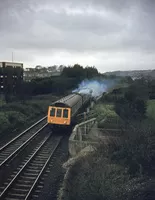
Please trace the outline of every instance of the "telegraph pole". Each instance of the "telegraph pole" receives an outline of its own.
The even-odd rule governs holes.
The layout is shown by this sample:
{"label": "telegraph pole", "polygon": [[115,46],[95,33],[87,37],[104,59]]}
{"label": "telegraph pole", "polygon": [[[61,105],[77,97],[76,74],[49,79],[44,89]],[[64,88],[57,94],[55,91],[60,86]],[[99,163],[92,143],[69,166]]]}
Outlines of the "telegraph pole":
{"label": "telegraph pole", "polygon": [[13,51],[12,54],[12,63],[14,58],[13,57]]}

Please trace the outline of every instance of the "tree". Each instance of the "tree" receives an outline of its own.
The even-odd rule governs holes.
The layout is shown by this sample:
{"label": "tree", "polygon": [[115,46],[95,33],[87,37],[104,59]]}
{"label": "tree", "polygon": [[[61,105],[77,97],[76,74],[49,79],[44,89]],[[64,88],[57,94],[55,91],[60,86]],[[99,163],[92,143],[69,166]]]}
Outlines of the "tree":
{"label": "tree", "polygon": [[78,64],[76,64],[72,67],[65,67],[62,72],[62,76],[72,78],[76,78],[80,80],[84,78],[85,77],[84,72],[84,71],[83,67]]}
{"label": "tree", "polygon": [[84,70],[84,71],[86,78],[89,78],[87,79],[92,78],[94,78],[92,77],[98,76],[98,70],[94,67],[86,67]]}
{"label": "tree", "polygon": [[145,118],[146,112],[146,102],[149,98],[149,90],[146,82],[145,79],[142,79],[134,81],[134,83],[129,86],[124,93],[124,97],[123,97],[115,102],[115,111],[123,118],[127,120],[140,120],[144,118]]}

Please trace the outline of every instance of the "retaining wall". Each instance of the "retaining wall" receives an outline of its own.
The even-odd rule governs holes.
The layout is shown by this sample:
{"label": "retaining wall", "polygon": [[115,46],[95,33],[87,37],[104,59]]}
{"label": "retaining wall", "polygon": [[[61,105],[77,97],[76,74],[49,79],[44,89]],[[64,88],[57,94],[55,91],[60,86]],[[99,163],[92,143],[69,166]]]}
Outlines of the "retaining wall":
{"label": "retaining wall", "polygon": [[97,144],[97,142],[91,141],[86,140],[87,136],[89,133],[92,127],[95,126],[96,122],[96,118],[94,118],[92,119],[87,121],[79,124],[75,126],[75,127],[70,137],[69,142],[69,152],[71,156],[76,156],[81,150],[90,145],[94,145],[93,146]]}

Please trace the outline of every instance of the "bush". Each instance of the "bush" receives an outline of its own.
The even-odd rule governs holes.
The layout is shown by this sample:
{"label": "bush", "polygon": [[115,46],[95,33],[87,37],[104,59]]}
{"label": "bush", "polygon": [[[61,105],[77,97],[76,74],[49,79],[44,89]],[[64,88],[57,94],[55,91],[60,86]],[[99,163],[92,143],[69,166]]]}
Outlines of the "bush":
{"label": "bush", "polygon": [[0,133],[7,129],[9,129],[7,128],[11,125],[9,121],[8,116],[6,113],[2,112],[0,112]]}
{"label": "bush", "polygon": [[112,117],[118,116],[117,115],[113,110],[113,105],[103,104],[100,103],[100,104],[95,105],[94,109],[91,111],[89,115],[97,118],[97,121],[100,121],[107,117],[113,116]]}
{"label": "bush", "polygon": [[137,123],[133,124],[132,122],[130,126],[128,126],[129,130],[125,133],[127,134],[122,137],[122,144],[115,149],[114,154],[113,152],[112,158],[116,161],[129,168],[129,170],[130,174],[134,175],[138,174],[142,175],[143,174],[148,175],[152,175],[154,172],[154,167],[155,153],[154,155],[155,149],[155,139],[154,130],[155,132],[154,121],[153,124],[152,124],[146,120],[147,121],[142,121],[141,123]]}
{"label": "bush", "polygon": [[95,108],[90,112],[89,116],[94,117],[96,117],[98,122],[98,128],[106,128],[113,129],[111,128],[117,129],[121,127],[122,125],[122,121],[121,121],[119,116],[115,113],[114,108],[114,106],[113,105],[105,104],[100,103],[100,104],[95,105]]}
{"label": "bush", "polygon": [[19,126],[23,125],[26,121],[27,117],[23,114],[19,112],[15,111],[9,111],[11,112],[6,112],[8,116],[8,119],[11,125],[12,123],[13,127],[15,125]]}
{"label": "bush", "polygon": [[127,99],[124,98],[120,100],[115,102],[115,106],[114,109],[119,116],[125,120],[139,120],[137,121],[144,119],[146,116],[146,102],[145,100],[137,99],[135,100],[131,99],[131,101]]}
{"label": "bush", "polygon": [[51,102],[56,100],[58,98],[54,97],[53,100],[51,95],[49,95],[45,96],[45,94],[42,100],[40,100],[41,96],[33,98],[23,104],[19,103],[21,102],[16,102],[5,104],[1,107],[0,116],[0,124],[1,130],[0,128],[0,133],[6,132],[8,133],[12,130],[16,128],[20,128],[20,129],[25,127],[25,128],[29,125],[38,120],[47,114],[48,107],[51,103]]}
{"label": "bush", "polygon": [[152,119],[155,120],[155,100],[149,100],[147,104],[147,114],[148,118],[152,120]]}
{"label": "bush", "polygon": [[[113,153],[111,152],[111,145],[107,150],[107,147],[101,145],[97,150],[97,151],[84,157],[79,158],[73,165],[69,170],[69,174],[70,178],[66,189],[68,192],[64,199],[69,200],[83,200],[87,199],[92,200],[98,200],[102,199],[109,200],[125,200],[123,199],[129,200],[146,199],[145,196],[150,197],[149,200],[153,200],[155,197],[155,187],[153,187],[154,181],[150,179],[146,176],[136,177],[131,177],[127,170],[129,169],[118,163],[115,163],[109,159],[109,154]],[[62,198],[58,198],[59,200]]]}

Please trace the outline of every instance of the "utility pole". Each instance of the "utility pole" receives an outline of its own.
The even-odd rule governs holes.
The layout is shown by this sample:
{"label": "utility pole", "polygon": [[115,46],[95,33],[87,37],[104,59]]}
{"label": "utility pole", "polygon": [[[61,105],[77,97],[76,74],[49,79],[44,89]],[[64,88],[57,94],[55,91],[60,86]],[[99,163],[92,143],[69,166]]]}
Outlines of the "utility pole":
{"label": "utility pole", "polygon": [[12,63],[13,61],[13,51],[12,53]]}

